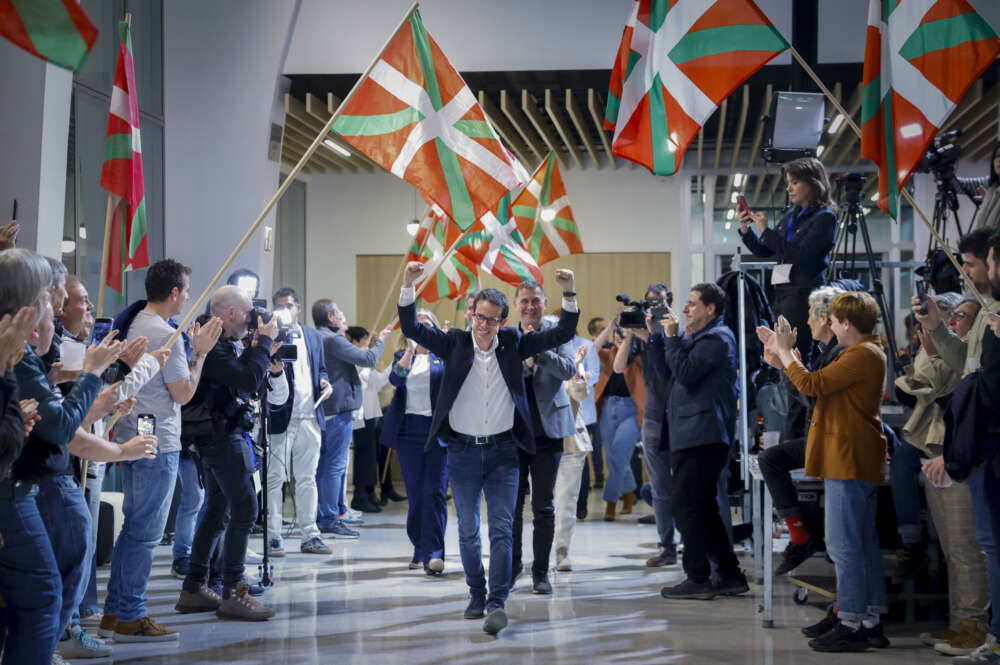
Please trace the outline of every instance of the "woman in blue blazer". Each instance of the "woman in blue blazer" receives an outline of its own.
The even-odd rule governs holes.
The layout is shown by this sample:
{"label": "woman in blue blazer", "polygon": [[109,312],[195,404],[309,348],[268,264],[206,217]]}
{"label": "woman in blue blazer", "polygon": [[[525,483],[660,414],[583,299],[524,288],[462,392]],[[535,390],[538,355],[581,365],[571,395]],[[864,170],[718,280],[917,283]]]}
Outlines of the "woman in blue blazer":
{"label": "woman in blue blazer", "polygon": [[797,347],[804,359],[808,358],[812,343],[808,322],[808,297],[812,290],[825,283],[825,274],[829,266],[829,255],[836,241],[837,221],[829,181],[825,168],[819,160],[809,157],[790,161],[784,168],[790,208],[774,228],[770,228],[764,213],[739,212],[740,233],[744,244],[756,257],[775,258],[779,264],[772,272],[774,291],[772,304],[776,315],[783,315],[798,330]]}
{"label": "woman in blue blazer", "polygon": [[[409,340],[405,349],[396,352],[388,381],[395,387],[395,394],[384,416],[380,441],[384,446],[395,449],[399,460],[408,497],[407,534],[414,548],[410,569],[422,567],[428,575],[440,575],[444,569],[444,536],[447,518],[446,491],[447,485],[446,448],[439,443],[424,449],[430,431],[433,413],[444,372],[444,361],[424,348]],[[438,327],[434,314],[426,310],[420,310],[416,318],[425,325]]]}

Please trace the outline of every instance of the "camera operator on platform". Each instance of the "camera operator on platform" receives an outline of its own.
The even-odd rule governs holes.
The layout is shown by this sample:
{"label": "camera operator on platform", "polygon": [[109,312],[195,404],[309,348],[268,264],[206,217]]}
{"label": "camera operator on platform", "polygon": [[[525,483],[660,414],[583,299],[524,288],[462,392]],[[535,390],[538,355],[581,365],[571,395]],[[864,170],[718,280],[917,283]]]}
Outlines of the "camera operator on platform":
{"label": "camera operator on platform", "polygon": [[837,224],[828,176],[822,163],[811,156],[790,161],[784,168],[787,192],[791,207],[774,228],[769,227],[767,217],[762,213],[752,213],[745,209],[739,210],[739,230],[743,243],[757,258],[776,258],[779,264],[773,268],[771,281],[774,287],[773,306],[776,315],[783,315],[798,332],[796,346],[804,358],[808,358],[812,342],[807,321],[809,312],[808,297],[812,290],[822,285],[829,263],[828,257],[835,243]]}

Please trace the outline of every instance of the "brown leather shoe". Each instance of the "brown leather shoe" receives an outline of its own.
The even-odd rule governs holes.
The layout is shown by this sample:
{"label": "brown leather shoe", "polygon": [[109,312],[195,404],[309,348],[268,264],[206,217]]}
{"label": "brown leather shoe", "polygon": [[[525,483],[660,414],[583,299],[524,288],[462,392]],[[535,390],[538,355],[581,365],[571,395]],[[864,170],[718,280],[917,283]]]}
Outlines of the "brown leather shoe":
{"label": "brown leather shoe", "polygon": [[248,584],[241,582],[234,589],[230,590],[228,597],[224,598],[216,611],[218,618],[250,621],[264,621],[276,615],[274,609],[263,605],[249,594]]}
{"label": "brown leather shoe", "polygon": [[603,520],[607,522],[611,522],[615,521],[616,507],[616,502],[606,501],[606,506],[604,515]]}
{"label": "brown leather shoe", "polygon": [[155,622],[150,617],[146,616],[132,621],[118,621],[114,633],[114,641],[131,643],[138,642],[158,642],[173,641],[179,638],[177,631],[169,629]]}
{"label": "brown leather shoe", "polygon": [[117,623],[117,614],[104,614],[101,619],[98,631],[98,635],[103,638],[109,638],[113,636]]}
{"label": "brown leather shoe", "polygon": [[635,494],[633,492],[629,492],[622,495],[622,502],[623,506],[620,514],[631,514],[633,505],[635,504],[636,498]]}

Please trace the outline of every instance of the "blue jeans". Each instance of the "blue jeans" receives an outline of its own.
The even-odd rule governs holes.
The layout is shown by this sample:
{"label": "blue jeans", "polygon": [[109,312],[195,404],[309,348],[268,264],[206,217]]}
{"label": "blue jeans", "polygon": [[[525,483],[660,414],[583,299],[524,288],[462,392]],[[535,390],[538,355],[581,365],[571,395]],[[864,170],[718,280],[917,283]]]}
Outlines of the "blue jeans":
{"label": "blue jeans", "polygon": [[994,610],[989,632],[995,636],[1000,636],[1000,612],[998,608],[1000,604],[1000,563],[990,516],[989,506],[986,495],[985,484],[986,464],[974,468],[967,481],[972,496],[973,514],[976,538],[986,556],[987,564],[987,576],[990,600]]}
{"label": "blue jeans", "polygon": [[918,449],[903,440],[895,449],[889,465],[889,475],[892,486],[893,500],[898,523],[898,530],[904,546],[912,546],[922,541],[920,476],[922,463]]}
{"label": "blue jeans", "polygon": [[487,582],[482,560],[480,528],[480,498],[485,495],[488,514],[490,551],[489,586],[488,603],[502,607],[509,593],[512,561],[512,539],[514,512],[517,496],[520,464],[517,443],[513,441],[488,445],[463,444],[452,441],[448,444],[447,469],[458,519],[460,554],[471,596],[481,598],[487,596]]}
{"label": "blue jeans", "polygon": [[401,434],[395,448],[399,461],[408,498],[408,508],[406,528],[414,552],[412,561],[426,565],[433,558],[444,558],[444,537],[447,519],[446,489],[449,481],[446,469],[447,448],[437,445],[425,452],[424,446],[430,426],[430,416],[405,415]]}
{"label": "blue jeans", "polygon": [[630,397],[608,396],[604,398],[600,422],[601,437],[605,446],[607,471],[604,492],[604,500],[610,502],[617,502],[621,494],[636,490],[636,481],[631,471],[630,462],[636,444],[640,439],[640,433],[635,402]]}
{"label": "blue jeans", "polygon": [[89,616],[100,611],[97,594],[96,561],[96,549],[102,488],[106,468],[105,464],[96,464],[96,477],[86,479],[86,498],[91,518],[91,529],[88,553],[89,563],[89,578],[83,598],[77,610],[73,615],[70,623],[71,627],[79,624],[80,616]]}
{"label": "blue jeans", "polygon": [[173,549],[173,556],[175,560],[189,557],[197,520],[202,508],[204,493],[196,462],[190,457],[180,457],[178,465],[178,476],[181,482],[181,494],[175,518],[175,529]]}
{"label": "blue jeans", "polygon": [[824,479],[827,552],[835,562],[838,615],[842,621],[860,622],[867,614],[882,614],[888,611],[884,576],[878,536],[876,530],[877,484],[861,480],[846,480]]}
{"label": "blue jeans", "polygon": [[659,423],[647,418],[643,422],[643,459],[650,482],[651,493],[650,502],[654,510],[659,546],[665,547],[674,545],[674,521],[671,498],[673,479],[671,468],[671,453],[667,442],[662,442],[662,435],[665,427]]}
{"label": "blue jeans", "polygon": [[119,621],[133,621],[146,616],[146,587],[150,575],[154,551],[161,539],[168,515],[177,476],[179,452],[157,453],[155,458],[122,463],[120,467],[124,500],[123,505],[124,523],[113,550],[104,614],[117,614]]}
{"label": "blue jeans", "polygon": [[49,663],[61,634],[59,621],[63,592],[62,580],[52,545],[36,501],[37,486],[33,485],[15,484],[10,481],[0,481],[0,532],[3,536],[4,545],[0,550],[0,592],[6,605],[2,612],[8,630],[3,665],[21,665],[25,663]]}
{"label": "blue jeans", "polygon": [[338,520],[340,515],[346,512],[347,507],[342,500],[353,427],[352,412],[348,411],[327,418],[322,436],[322,442],[316,477],[318,497],[317,526],[326,527]]}
{"label": "blue jeans", "polygon": [[90,563],[88,553],[91,549],[89,544],[91,529],[90,513],[83,492],[73,476],[59,475],[47,478],[39,483],[39,492],[37,498],[38,508],[50,537],[53,552],[62,580],[62,601],[59,620],[60,636],[69,625],[72,615],[76,612],[85,592]]}

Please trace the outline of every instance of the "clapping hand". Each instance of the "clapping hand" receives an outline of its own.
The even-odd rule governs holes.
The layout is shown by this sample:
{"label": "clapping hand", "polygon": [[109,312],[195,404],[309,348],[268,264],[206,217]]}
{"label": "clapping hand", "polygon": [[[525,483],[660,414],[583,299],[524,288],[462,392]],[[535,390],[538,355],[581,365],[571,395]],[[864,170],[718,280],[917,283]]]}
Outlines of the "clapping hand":
{"label": "clapping hand", "polygon": [[16,246],[16,241],[19,230],[19,223],[15,220],[13,220],[0,228],[0,251],[13,248]]}
{"label": "clapping hand", "polygon": [[137,364],[146,351],[148,345],[148,341],[146,337],[137,337],[136,339],[129,341],[118,358],[127,365],[130,369],[134,369]]}
{"label": "clapping hand", "polygon": [[37,422],[41,420],[41,416],[37,411],[38,401],[31,397],[30,399],[21,400],[19,404],[22,416],[24,437],[28,436]]}
{"label": "clapping hand", "polygon": [[787,320],[782,314],[778,319],[774,333],[776,340],[776,344],[779,349],[790,350],[794,348],[797,340],[797,328],[793,329]]}
{"label": "clapping hand", "polygon": [[36,324],[38,315],[35,309],[31,307],[22,307],[13,317],[9,314],[5,315],[0,320],[0,373],[5,373],[21,360],[23,353],[24,345],[30,337]]}
{"label": "clapping hand", "polygon": [[115,340],[118,330],[112,330],[99,344],[91,345],[86,349],[83,367],[83,372],[90,372],[98,375],[102,373],[118,358],[124,347],[122,341]]}
{"label": "clapping hand", "polygon": [[[200,325],[196,322],[192,324],[188,331],[192,347],[195,353],[200,356],[205,356],[216,344],[223,330],[223,326],[221,318],[213,315],[204,325]],[[276,327],[276,321],[273,316],[270,322],[274,322]],[[273,334],[268,336],[273,338]],[[263,332],[260,334],[267,334]]]}

